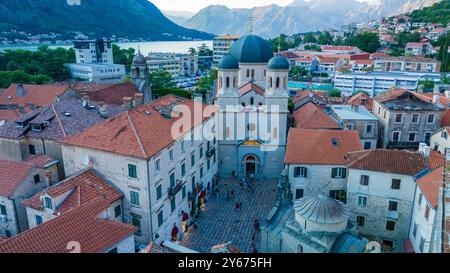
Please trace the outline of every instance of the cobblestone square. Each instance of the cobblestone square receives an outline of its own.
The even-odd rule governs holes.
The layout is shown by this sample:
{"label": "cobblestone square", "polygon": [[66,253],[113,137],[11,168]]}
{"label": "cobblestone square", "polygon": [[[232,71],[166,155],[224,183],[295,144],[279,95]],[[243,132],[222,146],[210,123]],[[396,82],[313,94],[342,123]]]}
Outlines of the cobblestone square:
{"label": "cobblestone square", "polygon": [[[251,189],[242,187],[240,180],[230,179],[221,179],[219,185],[219,192],[215,197],[212,192],[208,197],[208,201],[199,218],[194,220],[197,228],[190,227],[188,231],[184,234],[180,244],[200,252],[209,253],[214,245],[230,242],[237,247],[239,251],[246,253],[253,253],[252,238],[255,233],[254,223],[257,218],[261,224],[275,203],[277,182],[273,180],[269,181],[265,180],[256,180]],[[257,248],[259,247],[260,232],[256,232],[254,243]],[[227,198],[228,192],[234,191],[234,198]],[[235,206],[237,202],[242,202],[242,207],[238,209]]]}

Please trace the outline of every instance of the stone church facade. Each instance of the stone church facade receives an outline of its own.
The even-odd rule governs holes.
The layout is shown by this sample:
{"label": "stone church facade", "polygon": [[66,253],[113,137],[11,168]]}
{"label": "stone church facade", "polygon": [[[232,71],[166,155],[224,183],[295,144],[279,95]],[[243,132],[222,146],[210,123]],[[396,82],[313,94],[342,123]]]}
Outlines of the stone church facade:
{"label": "stone church facade", "polygon": [[219,147],[219,173],[221,177],[250,177],[270,179],[279,178],[284,168],[284,158],[286,145],[288,106],[288,96],[287,87],[289,64],[286,58],[280,55],[274,56],[271,48],[265,40],[257,36],[251,34],[243,37],[234,43],[229,53],[222,58],[218,66],[218,77],[216,87],[215,105],[219,107],[218,129]]}

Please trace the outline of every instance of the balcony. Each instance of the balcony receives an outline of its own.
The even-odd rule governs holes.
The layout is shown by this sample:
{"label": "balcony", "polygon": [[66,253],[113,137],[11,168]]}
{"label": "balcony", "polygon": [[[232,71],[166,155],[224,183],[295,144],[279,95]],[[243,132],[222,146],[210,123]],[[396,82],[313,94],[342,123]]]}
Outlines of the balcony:
{"label": "balcony", "polygon": [[386,148],[389,149],[395,148],[398,149],[414,149],[419,147],[420,142],[400,142],[390,141],[387,146]]}
{"label": "balcony", "polygon": [[177,193],[182,189],[183,185],[182,181],[181,180],[177,180],[176,185],[172,187],[169,188],[168,192],[168,196],[171,198],[175,196],[176,196]]}
{"label": "balcony", "polygon": [[209,158],[210,158],[214,155],[216,151],[215,147],[210,148],[207,152],[206,150],[206,157]]}

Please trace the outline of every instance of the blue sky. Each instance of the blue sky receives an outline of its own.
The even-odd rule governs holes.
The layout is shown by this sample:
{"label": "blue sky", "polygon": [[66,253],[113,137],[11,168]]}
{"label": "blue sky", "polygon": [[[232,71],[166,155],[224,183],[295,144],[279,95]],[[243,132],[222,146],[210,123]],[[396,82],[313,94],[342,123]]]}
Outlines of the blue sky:
{"label": "blue sky", "polygon": [[[282,6],[286,5],[294,1],[292,0],[148,0],[156,5],[159,9],[173,11],[191,11],[196,12],[205,7],[209,5],[217,4],[229,6],[227,7],[231,8],[250,8],[256,6],[263,6],[272,4],[276,4]],[[336,0],[337,4],[340,0]],[[358,0],[361,1],[368,1],[366,0]]]}

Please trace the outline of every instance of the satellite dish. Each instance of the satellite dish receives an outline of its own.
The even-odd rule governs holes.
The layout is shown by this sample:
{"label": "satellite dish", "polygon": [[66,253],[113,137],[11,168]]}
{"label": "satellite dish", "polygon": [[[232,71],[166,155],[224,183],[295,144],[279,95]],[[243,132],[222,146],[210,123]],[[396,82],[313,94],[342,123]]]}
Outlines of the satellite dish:
{"label": "satellite dish", "polygon": [[90,165],[89,164],[90,159],[89,156],[85,155],[82,155],[81,160],[82,164],[86,166]]}

